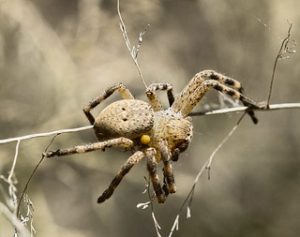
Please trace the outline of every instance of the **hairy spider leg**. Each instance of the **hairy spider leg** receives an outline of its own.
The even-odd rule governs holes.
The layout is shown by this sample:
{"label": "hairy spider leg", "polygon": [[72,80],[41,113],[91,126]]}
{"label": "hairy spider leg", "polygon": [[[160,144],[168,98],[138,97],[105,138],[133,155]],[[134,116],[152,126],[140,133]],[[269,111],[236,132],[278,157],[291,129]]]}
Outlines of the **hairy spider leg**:
{"label": "hairy spider leg", "polygon": [[137,151],[131,156],[127,159],[127,160],[122,166],[119,172],[118,173],[114,178],[107,189],[103,192],[101,196],[98,198],[97,203],[103,203],[103,202],[111,197],[114,191],[120,183],[125,175],[130,171],[132,167],[141,161],[145,156],[143,152],[139,151]]}
{"label": "hairy spider leg", "polygon": [[149,100],[149,102],[151,105],[154,111],[158,111],[162,110],[162,105],[160,101],[158,99],[156,93],[155,95],[155,91],[160,90],[165,91],[163,90],[167,90],[167,95],[170,107],[172,105],[175,99],[174,98],[173,89],[171,84],[167,83],[153,83],[147,87],[146,91],[146,95]]}
{"label": "hairy spider leg", "polygon": [[70,148],[60,149],[59,149],[55,151],[50,151],[43,153],[44,157],[50,158],[56,156],[62,156],[74,154],[89,152],[97,150],[103,150],[103,152],[106,148],[117,147],[118,147],[126,149],[130,149],[134,144],[134,142],[128,138],[120,137],[121,138],[112,139],[105,141],[82,145],[78,145]]}
{"label": "hairy spider leg", "polygon": [[134,99],[134,97],[124,84],[120,83],[118,84],[113,86],[104,91],[104,93],[93,100],[86,106],[83,109],[83,111],[87,118],[91,124],[92,125],[94,125],[95,119],[93,115],[91,114],[91,110],[97,106],[103,101],[110,96],[116,91],[118,91],[123,99]]}
{"label": "hairy spider leg", "polygon": [[[177,112],[181,112],[182,116],[187,116],[210,88],[214,88],[222,93],[226,94],[235,99],[239,99],[244,105],[254,108],[258,107],[256,102],[245,96],[241,93],[243,90],[241,85],[238,81],[231,78],[223,75],[212,70],[204,70],[204,71],[197,73],[191,80],[176,99],[172,106],[173,111]],[[250,108],[247,112],[255,124],[258,121],[251,109]]]}
{"label": "hairy spider leg", "polygon": [[[163,169],[164,181],[164,185],[163,189],[169,191],[165,194],[171,193],[175,193],[176,191],[175,180],[173,172],[173,168],[171,162],[171,156],[169,151],[168,150],[167,144],[163,143],[165,142],[160,142],[159,145],[159,149],[163,163],[164,167]],[[167,187],[164,186],[166,185]]]}
{"label": "hairy spider leg", "polygon": [[147,161],[147,168],[156,196],[159,203],[164,203],[165,201],[165,196],[162,189],[157,172],[157,163],[155,157],[156,152],[154,148],[149,148],[145,150],[145,153]]}

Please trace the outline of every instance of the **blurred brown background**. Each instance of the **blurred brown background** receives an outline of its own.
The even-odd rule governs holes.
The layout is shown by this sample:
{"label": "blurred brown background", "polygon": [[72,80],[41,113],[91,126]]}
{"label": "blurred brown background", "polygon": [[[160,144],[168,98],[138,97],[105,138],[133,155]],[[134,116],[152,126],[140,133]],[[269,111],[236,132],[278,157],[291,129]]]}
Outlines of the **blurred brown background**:
{"label": "blurred brown background", "polygon": [[[39,132],[89,125],[81,110],[84,105],[113,83],[124,82],[138,98],[145,99],[143,85],[127,50],[119,28],[115,1],[105,0],[0,0],[0,139]],[[266,100],[274,60],[281,42],[286,35],[289,22],[293,23],[292,38],[299,42],[300,2],[296,0],[275,1],[259,0],[248,1],[230,0],[193,0],[179,1],[155,0],[149,1],[121,0],[122,14],[131,39],[135,43],[139,32],[149,23],[151,27],[145,36],[139,58],[140,65],[147,83],[156,82],[168,82],[173,84],[177,94],[195,73],[204,69],[214,69],[240,80],[246,89],[246,94],[257,101]],[[247,117],[234,135],[215,157],[210,182],[205,176],[199,180],[192,206],[192,218],[188,220],[181,216],[179,230],[174,236],[299,236],[300,230],[300,140],[299,110],[258,113],[260,121],[255,127]],[[29,194],[35,206],[34,221],[38,236],[90,237],[101,236],[156,236],[149,209],[137,209],[136,204],[147,200],[147,196],[142,194],[146,172],[143,162],[132,170],[121,184],[111,199],[100,206],[96,204],[96,198],[107,186],[121,165],[130,154],[108,149],[106,153],[98,152],[45,161],[30,185]],[[195,134],[190,148],[174,166],[178,192],[170,196],[165,205],[155,205],[156,215],[162,227],[162,235],[166,236],[173,222],[178,209],[187,194],[200,167],[236,122],[240,115],[233,114],[210,117],[194,117]],[[279,62],[272,98],[273,103],[300,102],[299,64],[300,58],[297,52],[292,58]],[[47,137],[22,142],[16,172],[20,191],[51,138]],[[51,149],[96,141],[92,130],[74,134],[62,135],[57,138]],[[14,156],[15,144],[0,145],[0,173],[6,176]],[[0,236],[12,236],[13,229],[9,223],[0,215]],[[210,92],[199,106],[217,102],[217,92]],[[108,104],[119,97],[115,96],[104,103]]]}

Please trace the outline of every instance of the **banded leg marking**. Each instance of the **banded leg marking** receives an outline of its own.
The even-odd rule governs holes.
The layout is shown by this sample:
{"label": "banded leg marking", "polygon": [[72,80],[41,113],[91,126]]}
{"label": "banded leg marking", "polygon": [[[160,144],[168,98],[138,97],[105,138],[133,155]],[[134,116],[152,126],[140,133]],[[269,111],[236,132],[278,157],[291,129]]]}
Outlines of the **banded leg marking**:
{"label": "banded leg marking", "polygon": [[156,152],[154,148],[149,148],[145,151],[147,162],[147,169],[149,173],[150,178],[158,201],[158,203],[164,203],[165,201],[165,196],[160,183],[158,174],[157,173],[157,164],[155,158],[155,156]]}
{"label": "banded leg marking", "polygon": [[80,145],[69,148],[61,149],[59,149],[55,151],[49,151],[45,153],[43,153],[43,156],[49,158],[56,156],[62,156],[80,153],[90,152],[96,150],[103,150],[103,152],[106,148],[115,147],[120,147],[126,149],[127,149],[131,148],[134,144],[132,140],[122,137],[120,138],[113,139],[105,141],[93,143],[84,145]]}
{"label": "banded leg marking", "polygon": [[[165,184],[167,185],[168,193],[175,193],[176,191],[175,180],[173,172],[173,170],[171,162],[171,156],[169,150],[168,152],[167,144],[166,144],[163,142],[162,141],[159,145],[159,149],[161,154],[161,156],[164,166],[163,171]],[[163,188],[164,190],[166,189],[164,188]]]}
{"label": "banded leg marking", "polygon": [[138,151],[131,156],[130,156],[124,165],[122,165],[121,169],[112,181],[109,186],[102,194],[97,200],[97,203],[103,203],[103,202],[111,197],[115,190],[122,180],[125,175],[130,171],[132,167],[138,163],[145,157],[143,152]]}
{"label": "banded leg marking", "polygon": [[170,83],[154,83],[150,85],[149,85],[146,90],[146,96],[147,96],[152,107],[154,111],[158,111],[162,110],[162,106],[155,93],[155,91],[160,90],[165,91],[163,90],[167,90],[167,95],[170,107],[173,104],[174,100],[173,89]]}
{"label": "banded leg marking", "polygon": [[172,108],[175,112],[181,112],[185,116],[187,116],[210,88],[213,88],[235,99],[239,99],[245,106],[249,106],[250,108],[247,112],[255,124],[258,121],[251,107],[256,109],[257,103],[249,98],[241,94],[243,90],[240,83],[238,81],[231,78],[223,75],[212,70],[206,70],[196,74],[191,80],[189,84],[185,87],[181,93],[175,101]]}
{"label": "banded leg marking", "polygon": [[110,96],[116,91],[118,91],[123,99],[134,99],[133,95],[130,92],[126,87],[124,84],[120,83],[111,87],[104,91],[104,93],[93,100],[87,105],[83,108],[83,111],[86,116],[91,124],[92,125],[94,124],[95,120],[94,116],[91,114],[91,110],[97,106],[103,101]]}

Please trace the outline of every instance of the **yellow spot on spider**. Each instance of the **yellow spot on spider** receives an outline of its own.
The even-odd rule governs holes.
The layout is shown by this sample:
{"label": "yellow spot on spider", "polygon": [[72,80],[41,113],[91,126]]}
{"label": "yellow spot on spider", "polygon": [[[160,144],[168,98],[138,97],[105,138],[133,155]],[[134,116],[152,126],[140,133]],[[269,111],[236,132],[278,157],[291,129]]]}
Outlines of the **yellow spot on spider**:
{"label": "yellow spot on spider", "polygon": [[140,138],[140,142],[145,145],[149,144],[151,140],[150,136],[148,135],[142,135]]}

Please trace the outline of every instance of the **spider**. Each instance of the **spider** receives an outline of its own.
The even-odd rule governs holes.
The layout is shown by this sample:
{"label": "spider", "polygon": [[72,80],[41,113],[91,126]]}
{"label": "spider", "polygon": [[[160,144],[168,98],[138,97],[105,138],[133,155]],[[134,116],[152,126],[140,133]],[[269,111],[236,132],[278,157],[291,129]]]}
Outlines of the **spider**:
{"label": "spider", "polygon": [[[83,109],[84,113],[89,121],[93,126],[98,142],[90,144],[80,145],[69,148],[45,152],[44,156],[49,158],[57,156],[63,156],[78,153],[82,153],[97,150],[104,150],[111,147],[117,147],[134,152],[123,165],[108,187],[97,200],[98,203],[102,203],[111,197],[117,187],[123,178],[131,169],[135,165],[146,158],[147,168],[156,198],[159,203],[164,203],[169,193],[176,193],[176,188],[172,166],[172,162],[178,160],[179,154],[186,150],[191,141],[193,133],[193,127],[191,118],[189,115],[197,104],[208,90],[212,88],[233,98],[242,102],[248,108],[247,112],[255,124],[258,121],[252,109],[258,107],[257,103],[242,94],[242,88],[240,82],[229,77],[212,70],[205,70],[196,74],[177,97],[175,98],[173,94],[173,89],[171,85],[167,83],[152,83],[146,90],[146,95],[149,101],[147,102],[135,99],[128,89],[121,83],[108,88],[104,93],[92,101]],[[102,110],[96,118],[92,115],[91,110],[97,106],[116,91],[121,95],[122,99],[112,103]],[[155,92],[159,90],[166,91],[170,107],[164,110],[158,98]],[[157,167],[159,162],[163,163],[163,184],[162,186],[157,172]]]}

